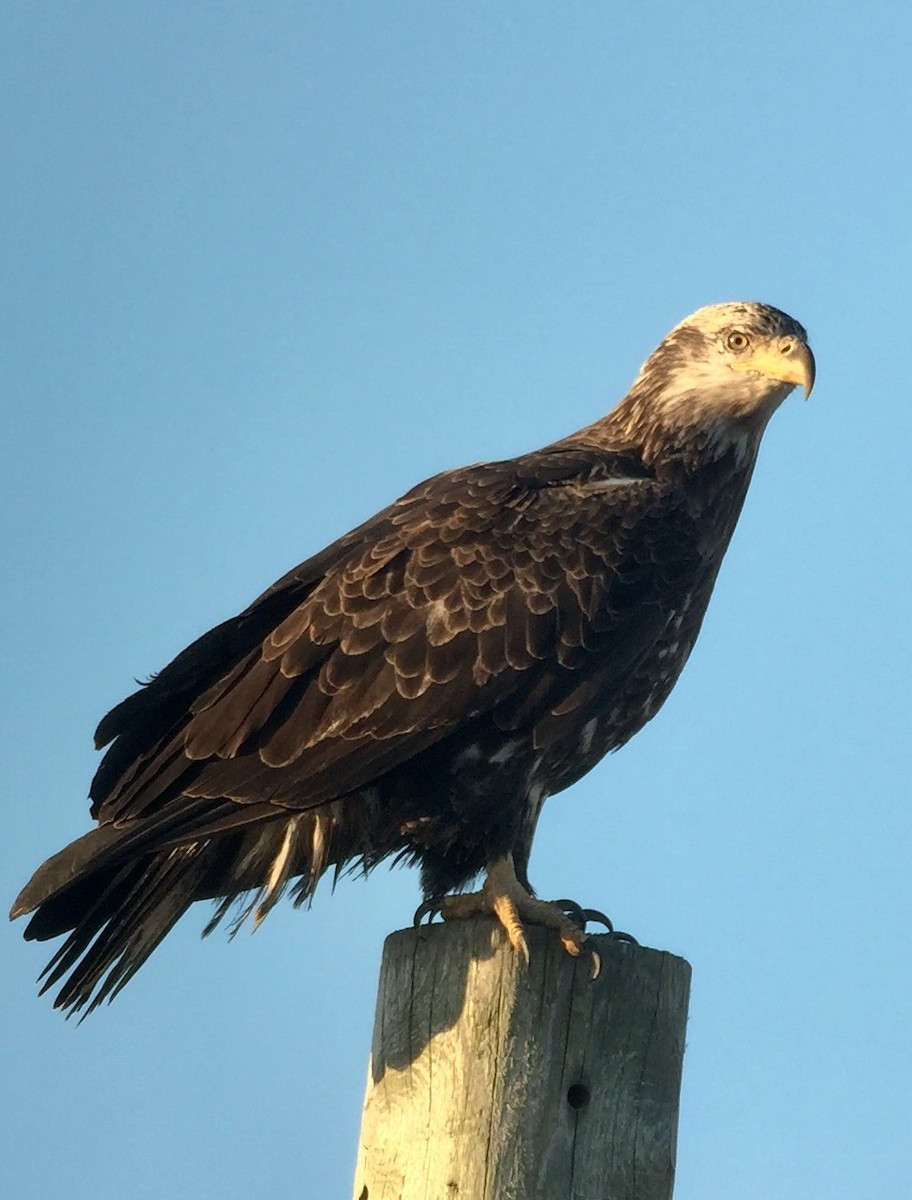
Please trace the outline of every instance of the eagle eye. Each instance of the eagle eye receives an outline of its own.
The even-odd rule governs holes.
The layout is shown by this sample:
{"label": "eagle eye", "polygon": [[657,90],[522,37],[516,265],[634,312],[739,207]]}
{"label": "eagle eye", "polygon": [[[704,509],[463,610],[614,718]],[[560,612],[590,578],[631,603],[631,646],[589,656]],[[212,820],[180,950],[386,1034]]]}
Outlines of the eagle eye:
{"label": "eagle eye", "polygon": [[749,338],[745,333],[738,331],[733,331],[728,336],[726,340],[726,344],[729,349],[738,352],[743,351],[749,344]]}

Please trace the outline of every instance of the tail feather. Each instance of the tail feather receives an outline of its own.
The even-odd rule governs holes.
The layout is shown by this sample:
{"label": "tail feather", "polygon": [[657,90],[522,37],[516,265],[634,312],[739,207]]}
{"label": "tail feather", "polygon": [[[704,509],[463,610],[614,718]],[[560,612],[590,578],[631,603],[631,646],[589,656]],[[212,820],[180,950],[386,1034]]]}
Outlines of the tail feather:
{"label": "tail feather", "polygon": [[239,912],[231,921],[232,934],[252,915],[255,929],[294,880],[295,903],[310,900],[320,876],[333,864],[337,872],[363,839],[354,840],[351,828],[343,828],[342,805],[335,804],[308,812],[289,814],[272,809],[269,818],[244,823],[255,812],[240,812],[234,825],[218,820],[203,826],[198,837],[180,842],[171,840],[177,821],[162,822],[163,843],[154,839],[154,831],[102,827],[71,845],[40,867],[13,907],[13,916],[33,912],[24,936],[38,941],[67,934],[40,977],[42,994],[62,983],[53,1005],[69,1014],[81,1013],[83,1017],[114,996],[125,986],[189,907],[197,900],[216,899],[216,912],[203,931],[207,935],[236,904]]}
{"label": "tail feather", "polygon": [[150,856],[122,868],[105,884],[92,907],[84,913],[42,974],[42,994],[67,977],[53,1004],[70,1015],[84,1010],[83,1017],[114,996],[125,986],[196,898],[210,865],[206,844],[193,844]]}
{"label": "tail feather", "polygon": [[306,811],[290,812],[265,804],[246,807],[202,800],[176,800],[149,821],[102,826],[67,847],[40,867],[13,906],[12,917],[32,913],[25,935],[31,941],[67,935],[40,977],[42,993],[59,986],[54,1007],[84,1016],[121,991],[189,907],[197,900],[215,900],[217,909],[203,932],[207,935],[232,909],[231,934],[250,917],[255,928],[288,890],[295,904],[310,904],[320,878],[327,872],[336,877],[347,868],[368,871],[386,856],[405,851],[399,821],[371,793],[352,804],[342,798]]}
{"label": "tail feather", "polygon": [[89,872],[96,876],[111,847],[120,847],[124,834],[110,825],[90,831],[50,858],[39,867],[14,901],[10,914],[10,920],[34,912],[24,935],[27,940],[44,940],[57,936],[72,927],[68,919],[70,902],[64,912],[52,902],[61,892],[72,896]]}

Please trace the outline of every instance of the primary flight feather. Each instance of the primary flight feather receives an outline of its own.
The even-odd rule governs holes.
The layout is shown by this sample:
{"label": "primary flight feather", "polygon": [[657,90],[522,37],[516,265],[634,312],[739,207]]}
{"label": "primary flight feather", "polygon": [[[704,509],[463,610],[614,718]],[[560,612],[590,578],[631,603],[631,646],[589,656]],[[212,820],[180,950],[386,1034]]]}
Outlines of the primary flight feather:
{"label": "primary flight feather", "polygon": [[[261,920],[285,890],[306,902],[323,874],[357,864],[367,870],[390,856],[419,864],[427,906],[450,918],[493,912],[518,950],[524,950],[523,920],[553,925],[572,954],[586,938],[565,912],[531,898],[526,865],[543,800],[570,785],[638,731],[666,700],[693,647],[771,415],[796,385],[810,393],[816,368],[802,325],[775,308],[753,302],[704,307],[677,326],[646,361],[627,396],[605,417],[552,445],[515,459],[468,467],[435,476],[279,580],[246,610],[201,637],[100,722],[95,742],[108,748],[90,788],[96,828],[41,865],[14,905],[11,916],[33,913],[24,936],[41,940],[68,935],[45,971],[44,989],[62,982],[55,1004],[71,1013],[116,995],[193,901],[212,898],[217,906],[207,932],[238,902],[238,916]],[[484,871],[482,892],[450,896]]]}

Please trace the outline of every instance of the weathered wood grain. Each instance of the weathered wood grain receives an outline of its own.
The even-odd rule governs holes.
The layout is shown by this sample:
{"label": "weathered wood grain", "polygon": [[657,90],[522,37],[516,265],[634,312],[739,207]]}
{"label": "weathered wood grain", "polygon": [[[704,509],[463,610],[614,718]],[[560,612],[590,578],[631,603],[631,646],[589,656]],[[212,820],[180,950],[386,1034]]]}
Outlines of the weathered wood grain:
{"label": "weathered wood grain", "polygon": [[689,963],[667,953],[595,936],[591,938],[603,961],[599,978],[590,980],[590,960],[569,958],[552,932],[528,929],[532,963],[528,968],[491,921],[478,920],[399,931],[386,939],[354,1191],[355,1200],[666,1200],[672,1193],[678,1108],[690,974]]}

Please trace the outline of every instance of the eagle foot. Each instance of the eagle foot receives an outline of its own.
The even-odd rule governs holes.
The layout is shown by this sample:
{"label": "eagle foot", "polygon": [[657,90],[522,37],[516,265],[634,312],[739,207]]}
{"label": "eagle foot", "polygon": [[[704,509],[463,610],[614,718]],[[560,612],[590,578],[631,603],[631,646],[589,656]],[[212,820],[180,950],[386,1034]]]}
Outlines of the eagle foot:
{"label": "eagle foot", "polygon": [[586,952],[592,959],[592,979],[597,978],[601,968],[601,957],[588,945],[585,930],[586,920],[608,920],[592,910],[585,910],[570,902],[551,903],[534,898],[516,877],[512,856],[509,855],[490,864],[481,891],[434,898],[425,901],[415,913],[414,924],[419,925],[425,917],[431,920],[438,914],[444,921],[468,919],[479,915],[492,916],[499,921],[513,949],[520,954],[528,966],[530,958],[523,922],[555,929],[566,952],[575,958]]}

